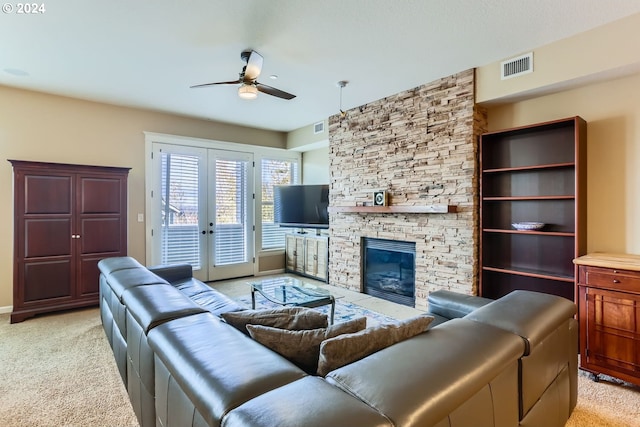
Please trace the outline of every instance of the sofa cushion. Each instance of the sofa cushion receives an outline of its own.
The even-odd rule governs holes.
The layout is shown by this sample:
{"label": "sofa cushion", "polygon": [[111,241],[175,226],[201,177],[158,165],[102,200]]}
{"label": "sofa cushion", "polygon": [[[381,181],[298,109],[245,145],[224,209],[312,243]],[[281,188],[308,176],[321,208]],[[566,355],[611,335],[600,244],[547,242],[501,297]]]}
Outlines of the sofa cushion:
{"label": "sofa cushion", "polygon": [[320,347],[317,374],[323,376],[335,369],[361,359],[382,349],[426,331],[434,318],[429,315],[420,315],[415,317],[397,322],[380,324],[357,332],[341,335],[324,341]]}
{"label": "sofa cushion", "polygon": [[[395,426],[410,427],[444,425],[480,425],[469,420],[459,423],[448,423],[449,419],[440,424],[445,418],[509,368],[510,397],[518,394],[518,360],[524,348],[523,340],[518,336],[491,326],[473,322],[465,319],[454,319],[395,345],[388,347],[360,360],[329,372],[325,377],[326,381],[339,387],[360,399],[393,421]],[[510,422],[496,422],[495,426],[518,425],[518,405],[506,404],[500,407],[502,401],[513,402],[512,398],[505,399],[505,393],[500,393],[495,404],[504,420],[504,413],[508,412]]]}
{"label": "sofa cushion", "polygon": [[312,376],[307,376],[303,378],[270,391],[246,402],[228,413],[225,417],[222,424],[226,427],[301,427],[356,426],[379,427],[390,427],[394,425],[391,421],[359,399],[328,383],[321,378]]}
{"label": "sofa cushion", "polygon": [[320,345],[324,340],[344,334],[350,334],[361,330],[366,327],[366,318],[363,317],[323,328],[304,330],[289,330],[250,324],[246,326],[249,333],[252,338],[286,358],[310,374],[315,374],[318,364],[318,358],[320,349]]}
{"label": "sofa cushion", "polygon": [[129,289],[123,295],[123,301],[133,320],[135,320],[141,328],[144,334],[148,334],[149,330],[160,324],[177,318],[199,313],[205,312],[205,310],[172,286],[168,284],[153,284],[155,285],[140,286]]}
{"label": "sofa cushion", "polygon": [[326,315],[318,311],[299,307],[281,307],[279,308],[264,310],[249,310],[221,313],[220,316],[228,323],[247,335],[249,334],[246,327],[248,324],[274,327],[275,328],[297,330],[323,328],[328,327],[328,319]]}

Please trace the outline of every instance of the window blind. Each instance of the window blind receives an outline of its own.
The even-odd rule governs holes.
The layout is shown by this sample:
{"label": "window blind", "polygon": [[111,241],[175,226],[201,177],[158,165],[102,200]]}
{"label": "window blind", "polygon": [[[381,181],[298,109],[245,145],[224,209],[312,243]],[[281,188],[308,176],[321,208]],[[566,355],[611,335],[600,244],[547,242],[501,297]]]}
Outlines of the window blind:
{"label": "window blind", "polygon": [[247,244],[246,227],[247,215],[245,203],[247,190],[247,162],[239,160],[218,160],[216,162],[216,219],[215,242],[215,255],[214,259],[215,265],[221,265],[247,262]]}
{"label": "window blind", "polygon": [[197,156],[182,155],[163,152],[160,154],[161,170],[161,199],[162,203],[161,230],[161,258],[163,264],[184,263],[191,264],[194,269],[200,269],[198,209],[198,197],[199,183],[198,178],[199,160]]}
{"label": "window blind", "polygon": [[275,185],[279,185],[298,184],[298,162],[289,160],[271,159],[263,159],[261,163],[261,178],[262,186],[261,190],[262,200],[261,213],[262,211],[262,249],[273,249],[284,248],[285,244],[285,239],[284,237],[286,230],[274,223],[273,189]]}

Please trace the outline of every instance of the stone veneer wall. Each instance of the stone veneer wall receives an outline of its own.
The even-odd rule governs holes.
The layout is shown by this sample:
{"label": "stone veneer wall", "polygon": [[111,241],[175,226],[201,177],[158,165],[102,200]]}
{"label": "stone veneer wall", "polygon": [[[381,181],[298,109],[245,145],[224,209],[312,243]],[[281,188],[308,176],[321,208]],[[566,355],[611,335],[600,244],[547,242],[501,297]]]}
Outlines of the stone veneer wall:
{"label": "stone veneer wall", "polygon": [[394,214],[330,213],[329,275],[331,284],[362,292],[361,267],[361,239],[367,237],[416,242],[416,308],[426,308],[428,292],[443,288],[467,294],[477,294],[479,221],[477,157],[479,135],[486,130],[486,112],[474,104],[474,70],[468,70],[348,111],[345,118],[335,115],[329,118],[330,206],[352,206],[372,204],[372,193],[376,190],[386,190],[390,198],[390,205],[410,205],[447,204],[457,206],[457,213],[437,214]]}

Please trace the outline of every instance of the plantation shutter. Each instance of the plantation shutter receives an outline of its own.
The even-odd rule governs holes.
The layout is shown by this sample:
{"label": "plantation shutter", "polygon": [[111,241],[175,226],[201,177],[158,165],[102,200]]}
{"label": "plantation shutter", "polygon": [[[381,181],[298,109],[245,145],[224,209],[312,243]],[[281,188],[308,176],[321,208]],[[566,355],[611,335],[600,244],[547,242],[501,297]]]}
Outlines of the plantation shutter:
{"label": "plantation shutter", "polygon": [[274,221],[273,189],[275,185],[297,184],[298,170],[298,162],[289,160],[263,159],[261,165],[262,199],[262,249],[275,249],[284,248],[285,244],[285,237],[286,229],[279,227]]}
{"label": "plantation shutter", "polygon": [[214,262],[216,266],[247,262],[247,241],[246,231],[247,212],[244,202],[248,189],[247,174],[248,162],[241,160],[234,160],[216,159],[215,183],[216,199],[216,208],[215,253]]}
{"label": "plantation shutter", "polygon": [[198,193],[199,183],[198,179],[199,167],[199,158],[195,156],[176,154],[162,152],[160,157],[161,169],[162,214],[161,221],[161,260],[162,264],[186,263],[192,265],[194,269],[200,269],[198,209],[199,205]]}

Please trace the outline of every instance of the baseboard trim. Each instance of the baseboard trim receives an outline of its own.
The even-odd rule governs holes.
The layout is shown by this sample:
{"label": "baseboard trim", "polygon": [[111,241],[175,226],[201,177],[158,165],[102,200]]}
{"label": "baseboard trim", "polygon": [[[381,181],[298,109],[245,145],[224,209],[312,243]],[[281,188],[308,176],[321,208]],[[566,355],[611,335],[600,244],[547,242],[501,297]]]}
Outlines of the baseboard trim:
{"label": "baseboard trim", "polygon": [[7,314],[12,312],[13,311],[13,307],[11,306],[3,306],[5,307],[0,307],[0,314]]}

